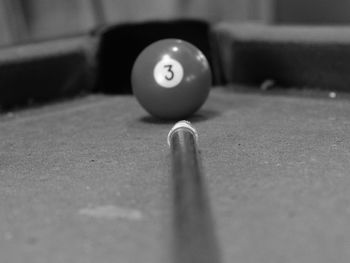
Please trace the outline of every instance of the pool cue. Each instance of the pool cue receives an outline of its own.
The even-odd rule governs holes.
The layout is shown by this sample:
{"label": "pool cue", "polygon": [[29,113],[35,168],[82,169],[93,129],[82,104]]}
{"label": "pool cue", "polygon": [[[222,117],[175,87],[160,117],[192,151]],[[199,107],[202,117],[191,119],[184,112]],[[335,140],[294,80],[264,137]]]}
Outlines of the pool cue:
{"label": "pool cue", "polygon": [[217,240],[214,231],[214,226],[204,182],[201,164],[197,147],[198,134],[195,128],[187,121],[182,121],[175,124],[168,134],[168,144],[170,148],[172,165],[173,197],[173,241],[172,254],[173,263],[220,263],[221,261]]}

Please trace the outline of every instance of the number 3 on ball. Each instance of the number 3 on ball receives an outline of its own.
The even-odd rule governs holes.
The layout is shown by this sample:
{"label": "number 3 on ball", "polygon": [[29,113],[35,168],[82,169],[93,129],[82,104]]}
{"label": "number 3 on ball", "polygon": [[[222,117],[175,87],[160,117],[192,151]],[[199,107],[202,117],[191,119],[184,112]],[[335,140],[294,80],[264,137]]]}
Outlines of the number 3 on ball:
{"label": "number 3 on ball", "polygon": [[156,65],[153,72],[155,81],[162,87],[167,88],[172,88],[178,85],[182,81],[184,72],[183,73],[183,68],[181,64],[176,60],[172,58],[169,56],[164,56]]}

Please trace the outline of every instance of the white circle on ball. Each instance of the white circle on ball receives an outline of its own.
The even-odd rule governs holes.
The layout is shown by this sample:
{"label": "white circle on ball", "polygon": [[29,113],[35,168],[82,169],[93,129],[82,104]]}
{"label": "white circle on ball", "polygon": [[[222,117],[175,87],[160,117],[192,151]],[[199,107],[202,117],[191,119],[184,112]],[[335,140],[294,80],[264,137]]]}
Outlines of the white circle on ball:
{"label": "white circle on ball", "polygon": [[165,55],[156,65],[153,72],[155,81],[162,87],[167,88],[172,88],[177,86],[181,82],[183,78],[184,72],[183,68],[179,61],[176,60],[172,58],[168,55]]}

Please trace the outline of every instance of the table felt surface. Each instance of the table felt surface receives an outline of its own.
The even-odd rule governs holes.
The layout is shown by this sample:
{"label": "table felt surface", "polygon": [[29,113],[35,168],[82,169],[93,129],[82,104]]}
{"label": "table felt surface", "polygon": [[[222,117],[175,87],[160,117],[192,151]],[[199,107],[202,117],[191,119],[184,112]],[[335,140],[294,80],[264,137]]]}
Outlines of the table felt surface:
{"label": "table felt surface", "polygon": [[[1,262],[169,262],[171,231],[171,185],[169,180],[170,158],[166,138],[173,122],[159,122],[148,116],[132,96],[115,96],[91,95],[85,97],[12,113],[0,115],[0,248]],[[215,88],[203,108],[191,120],[199,132],[199,146],[219,242],[224,262],[318,262],[348,262],[350,257],[350,108],[349,97],[340,94],[332,100],[327,93],[283,92],[244,92],[231,88]]]}

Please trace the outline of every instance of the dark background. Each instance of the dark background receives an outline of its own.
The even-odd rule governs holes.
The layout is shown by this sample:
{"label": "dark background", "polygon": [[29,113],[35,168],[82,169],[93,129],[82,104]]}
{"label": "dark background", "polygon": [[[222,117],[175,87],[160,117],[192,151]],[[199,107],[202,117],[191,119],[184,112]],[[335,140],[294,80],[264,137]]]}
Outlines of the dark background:
{"label": "dark background", "polygon": [[189,18],[202,19],[209,22],[230,21],[259,21],[263,23],[315,24],[347,24],[350,20],[350,2],[346,0],[310,0],[306,1],[300,0],[218,0],[214,1],[208,0],[151,0],[147,1],[133,0],[125,0],[121,1],[107,0],[0,0],[0,45],[19,43],[30,40],[47,38],[68,35],[85,32],[101,24],[114,25],[120,23],[160,19]]}

